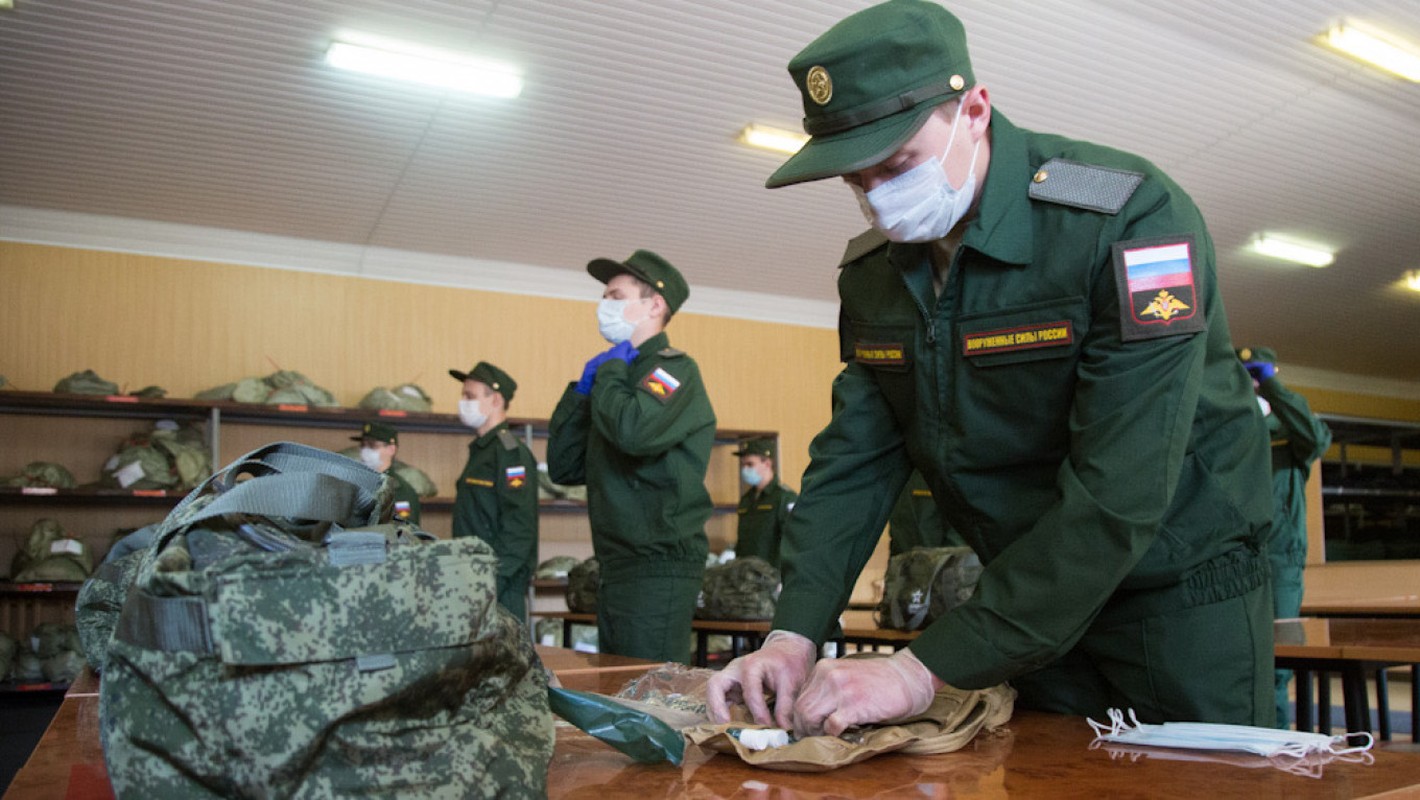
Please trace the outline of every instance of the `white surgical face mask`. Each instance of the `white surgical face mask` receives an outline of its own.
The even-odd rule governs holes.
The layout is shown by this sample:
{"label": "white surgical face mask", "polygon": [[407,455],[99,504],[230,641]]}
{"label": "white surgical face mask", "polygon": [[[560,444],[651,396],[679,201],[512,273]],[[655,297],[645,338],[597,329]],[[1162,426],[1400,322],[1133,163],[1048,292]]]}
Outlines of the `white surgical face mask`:
{"label": "white surgical face mask", "polygon": [[600,302],[597,309],[597,314],[599,331],[606,340],[613,344],[618,344],[631,338],[637,325],[645,319],[632,323],[625,318],[625,311],[628,305],[633,302],[640,302],[642,299],[630,300],[616,300],[603,298]]}
{"label": "white surgical face mask", "polygon": [[896,242],[929,242],[945,237],[970,208],[976,185],[975,163],[981,140],[973,149],[969,174],[962,188],[954,188],[947,177],[943,164],[954,143],[964,103],[959,103],[953,120],[951,136],[940,158],[935,156],[865,192],[858,186],[852,186],[866,219],[890,240]]}
{"label": "white surgical face mask", "polygon": [[373,448],[361,448],[359,452],[360,459],[363,464],[373,470],[379,471],[382,467],[380,450]]}
{"label": "white surgical face mask", "polygon": [[1238,725],[1189,722],[1170,722],[1159,725],[1140,723],[1131,708],[1129,715],[1132,727],[1119,709],[1109,709],[1110,726],[1087,719],[1096,734],[1096,740],[1124,744],[1179,748],[1246,752],[1269,757],[1282,756],[1304,757],[1311,754],[1327,753],[1337,755],[1370,750],[1374,743],[1370,733],[1364,733],[1368,743],[1357,747],[1347,747],[1347,736]]}
{"label": "white surgical face mask", "polygon": [[742,467],[741,474],[742,480],[747,484],[754,486],[758,486],[761,481],[761,476],[758,470],[751,466],[746,466]]}
{"label": "white surgical face mask", "polygon": [[488,414],[481,412],[479,400],[473,399],[460,399],[458,406],[458,411],[460,419],[465,425],[476,430],[482,427],[488,421]]}

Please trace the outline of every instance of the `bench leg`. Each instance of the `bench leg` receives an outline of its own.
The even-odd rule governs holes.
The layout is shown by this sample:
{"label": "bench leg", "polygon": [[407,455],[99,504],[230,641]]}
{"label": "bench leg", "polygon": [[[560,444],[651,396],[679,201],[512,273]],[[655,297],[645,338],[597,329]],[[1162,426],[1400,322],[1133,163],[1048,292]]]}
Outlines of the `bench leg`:
{"label": "bench leg", "polygon": [[1390,741],[1392,737],[1391,723],[1388,704],[1388,683],[1385,667],[1376,669],[1375,678],[1376,682],[1377,712],[1376,720],[1379,737],[1382,741]]}
{"label": "bench leg", "polygon": [[1297,730],[1303,732],[1313,731],[1312,678],[1311,670],[1294,669],[1295,701],[1295,721]]}

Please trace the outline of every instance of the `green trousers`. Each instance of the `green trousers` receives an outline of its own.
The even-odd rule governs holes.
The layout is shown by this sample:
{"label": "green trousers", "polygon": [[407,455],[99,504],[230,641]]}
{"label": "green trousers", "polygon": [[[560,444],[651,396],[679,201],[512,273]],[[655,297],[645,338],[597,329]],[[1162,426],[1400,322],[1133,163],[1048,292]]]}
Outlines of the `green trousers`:
{"label": "green trousers", "polygon": [[[1303,563],[1292,563],[1273,554],[1271,558],[1274,615],[1277,620],[1299,617],[1303,593]],[[1288,685],[1294,676],[1292,670],[1277,669],[1275,674],[1276,727],[1289,728],[1291,723],[1290,704],[1288,697]]]}
{"label": "green trousers", "polygon": [[1107,608],[1071,651],[1050,665],[1012,680],[1021,707],[1106,720],[1107,708],[1134,709],[1142,722],[1187,721],[1272,726],[1276,717],[1273,705],[1273,647],[1271,589],[1265,578],[1244,592],[1198,604],[1182,602],[1167,610],[1169,593],[1186,594],[1182,589],[1162,589],[1144,603],[1152,613],[1142,617],[1129,613],[1127,600],[1122,607]]}
{"label": "green trousers", "polygon": [[526,624],[527,620],[527,600],[531,571],[525,567],[509,577],[497,576],[496,585],[498,603],[509,611],[521,621]]}
{"label": "green trousers", "polygon": [[702,587],[701,579],[678,577],[641,577],[633,580],[608,583],[604,579],[600,586],[597,601],[599,652],[689,664],[691,659],[691,625],[697,597]]}

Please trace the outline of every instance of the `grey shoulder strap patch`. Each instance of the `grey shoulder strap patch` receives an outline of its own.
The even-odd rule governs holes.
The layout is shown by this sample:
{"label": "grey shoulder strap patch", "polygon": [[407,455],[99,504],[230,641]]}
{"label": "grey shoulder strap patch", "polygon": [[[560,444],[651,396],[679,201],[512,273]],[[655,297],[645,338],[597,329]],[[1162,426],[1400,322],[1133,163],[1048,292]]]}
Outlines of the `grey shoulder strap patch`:
{"label": "grey shoulder strap patch", "polygon": [[1145,178],[1142,173],[1098,166],[1058,158],[1049,160],[1035,172],[1029,190],[1030,198],[1110,214],[1117,214]]}
{"label": "grey shoulder strap patch", "polygon": [[872,228],[849,241],[842,258],[839,267],[845,266],[881,246],[885,245],[889,241],[883,233],[875,228]]}
{"label": "grey shoulder strap patch", "polygon": [[518,439],[506,429],[503,429],[498,432],[498,439],[507,450],[516,450],[518,446]]}
{"label": "grey shoulder strap patch", "polygon": [[657,355],[664,358],[672,358],[684,356],[686,352],[673,347],[667,347],[657,352]]}

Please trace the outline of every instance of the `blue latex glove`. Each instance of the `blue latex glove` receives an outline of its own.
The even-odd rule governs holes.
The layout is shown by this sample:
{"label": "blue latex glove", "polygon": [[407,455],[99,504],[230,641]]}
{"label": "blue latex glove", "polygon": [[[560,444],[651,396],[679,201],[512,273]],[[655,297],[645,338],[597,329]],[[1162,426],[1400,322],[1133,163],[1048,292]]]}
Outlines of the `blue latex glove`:
{"label": "blue latex glove", "polygon": [[613,358],[621,360],[629,365],[633,360],[639,356],[639,350],[627,340],[617,344],[608,350],[605,355],[609,358]]}
{"label": "blue latex glove", "polygon": [[1254,381],[1261,383],[1275,376],[1277,369],[1275,364],[1268,362],[1250,361],[1243,364],[1245,368]]}
{"label": "blue latex glove", "polygon": [[581,377],[575,386],[574,391],[583,395],[589,395],[595,380],[596,372],[600,365],[610,358],[612,350],[608,350],[597,354],[586,363]]}

